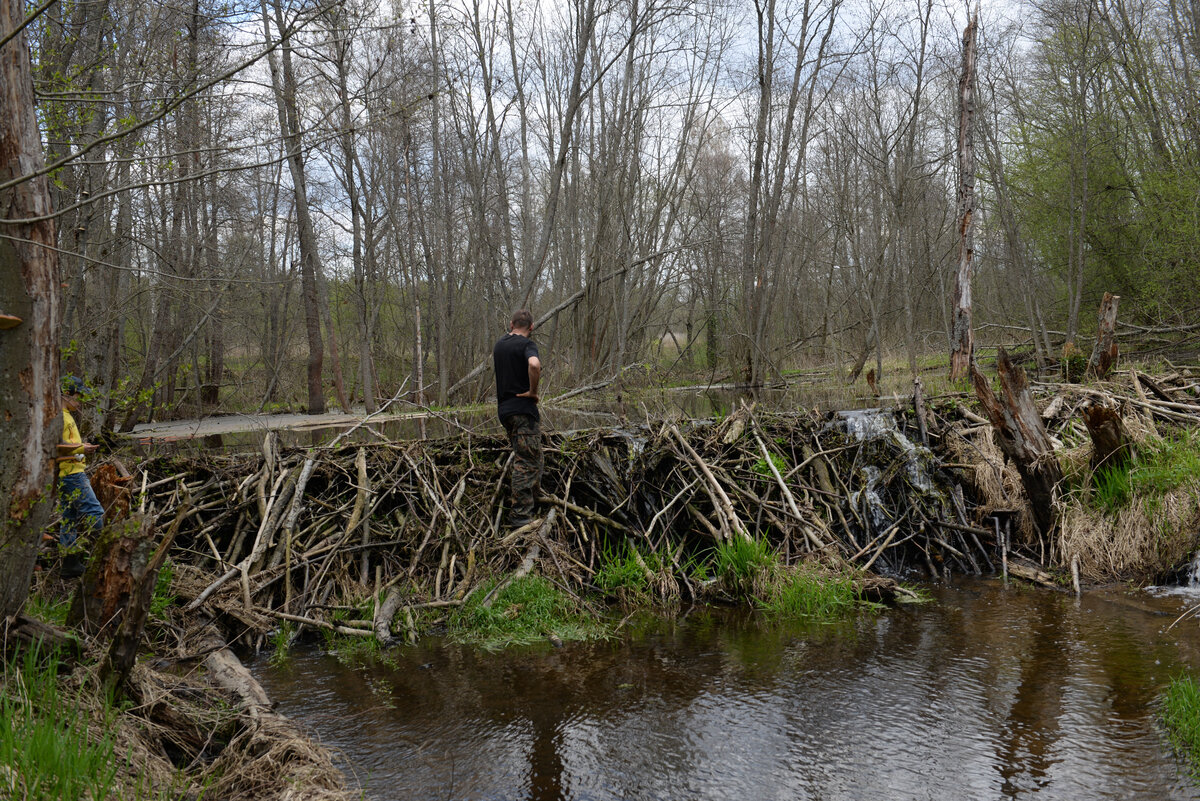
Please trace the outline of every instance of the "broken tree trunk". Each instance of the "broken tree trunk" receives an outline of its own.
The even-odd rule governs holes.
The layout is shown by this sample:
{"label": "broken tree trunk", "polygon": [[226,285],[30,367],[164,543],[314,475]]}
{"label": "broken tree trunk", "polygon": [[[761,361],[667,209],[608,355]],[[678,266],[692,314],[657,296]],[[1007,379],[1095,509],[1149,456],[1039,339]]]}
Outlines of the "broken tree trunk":
{"label": "broken tree trunk", "polygon": [[951,338],[951,381],[960,380],[972,372],[973,361],[972,294],[975,161],[974,157],[972,119],[974,110],[975,54],[978,17],[976,11],[962,35],[962,63],[959,86],[958,167],[959,178],[957,215],[959,232],[958,263],[954,295],[953,326]]}
{"label": "broken tree trunk", "polygon": [[1093,453],[1091,464],[1093,471],[1103,466],[1120,467],[1128,463],[1132,455],[1132,444],[1119,410],[1110,406],[1098,404],[1088,404],[1080,411],[1093,443]]}
{"label": "broken tree trunk", "polygon": [[985,376],[972,365],[971,375],[976,394],[992,425],[1001,450],[1016,464],[1028,497],[1036,526],[1041,534],[1050,534],[1056,524],[1057,487],[1062,477],[1061,469],[1053,453],[1052,443],[1034,403],[1024,370],[1013,364],[1004,348],[998,348],[997,365],[1003,398],[997,398]]}
{"label": "broken tree trunk", "polygon": [[1095,374],[1097,378],[1104,379],[1115,365],[1118,357],[1118,347],[1114,334],[1119,296],[1105,292],[1099,308],[1097,338],[1088,363],[1088,371]]}
{"label": "broken tree trunk", "polygon": [[151,562],[155,550],[153,517],[137,515],[122,524],[105,528],[92,549],[87,570],[72,602],[67,619],[68,626],[81,626],[92,635],[106,632],[110,636],[116,629],[124,612],[134,601],[134,596],[142,590],[142,581]]}

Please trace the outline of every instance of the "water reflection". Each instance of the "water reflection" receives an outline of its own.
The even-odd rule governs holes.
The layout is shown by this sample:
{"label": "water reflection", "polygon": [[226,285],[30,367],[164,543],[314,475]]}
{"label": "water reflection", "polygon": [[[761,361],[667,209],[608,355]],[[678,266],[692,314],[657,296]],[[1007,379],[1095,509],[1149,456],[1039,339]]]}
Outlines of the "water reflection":
{"label": "water reflection", "polygon": [[902,608],[838,626],[766,626],[743,614],[696,612],[672,621],[649,621],[614,641],[489,655],[435,643],[397,652],[394,664],[351,669],[315,652],[295,657],[285,668],[255,668],[280,707],[339,750],[372,799],[862,799],[975,798],[1130,799],[1199,798],[1154,725],[1154,697],[1175,672],[1199,665],[1194,626],[1165,632],[1178,601],[1127,604],[1119,594],[1076,599],[976,580],[934,589],[938,603]]}

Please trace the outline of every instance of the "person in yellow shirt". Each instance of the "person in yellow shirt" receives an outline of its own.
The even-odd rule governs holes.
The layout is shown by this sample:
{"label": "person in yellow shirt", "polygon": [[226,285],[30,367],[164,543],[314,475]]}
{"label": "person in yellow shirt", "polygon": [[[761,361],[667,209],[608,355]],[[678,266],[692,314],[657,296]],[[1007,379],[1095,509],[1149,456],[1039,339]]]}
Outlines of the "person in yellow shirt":
{"label": "person in yellow shirt", "polygon": [[[83,527],[84,533],[95,534],[103,527],[104,511],[95,494],[86,473],[86,457],[98,449],[97,445],[83,442],[78,426],[72,413],[80,411],[84,382],[76,376],[65,376],[62,382],[63,428],[62,441],[57,445],[58,463],[59,499],[63,519],[59,535],[59,544],[69,548],[75,544]],[[83,574],[84,564],[78,553],[69,553],[64,558],[61,571],[64,577],[74,577]]]}

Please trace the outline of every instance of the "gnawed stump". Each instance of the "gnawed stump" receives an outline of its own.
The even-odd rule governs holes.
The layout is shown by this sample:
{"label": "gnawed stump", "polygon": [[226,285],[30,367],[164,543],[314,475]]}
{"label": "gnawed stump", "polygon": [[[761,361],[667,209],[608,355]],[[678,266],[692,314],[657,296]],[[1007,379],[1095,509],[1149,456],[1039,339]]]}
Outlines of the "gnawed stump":
{"label": "gnawed stump", "polygon": [[113,633],[135,593],[144,592],[148,601],[154,585],[143,581],[155,550],[155,531],[152,519],[136,516],[118,525],[105,527],[93,547],[84,577],[73,599],[67,620],[69,626],[80,626],[90,634]]}
{"label": "gnawed stump", "polygon": [[1053,446],[1036,407],[1024,370],[1013,364],[1005,349],[999,347],[996,361],[1003,398],[997,398],[985,376],[972,364],[971,375],[976,394],[995,431],[997,442],[1004,454],[1015,463],[1028,496],[1035,525],[1041,534],[1050,534],[1057,522],[1056,502],[1058,485],[1062,478],[1061,469],[1053,452]]}
{"label": "gnawed stump", "polygon": [[110,525],[130,517],[131,493],[130,484],[132,477],[127,469],[118,461],[114,460],[99,465],[90,477],[90,482],[99,502],[104,510],[106,523]]}
{"label": "gnawed stump", "polygon": [[1109,406],[1098,404],[1088,404],[1080,410],[1093,444],[1093,453],[1091,464],[1093,471],[1102,467],[1121,467],[1129,462],[1133,454],[1133,446],[1118,409]]}

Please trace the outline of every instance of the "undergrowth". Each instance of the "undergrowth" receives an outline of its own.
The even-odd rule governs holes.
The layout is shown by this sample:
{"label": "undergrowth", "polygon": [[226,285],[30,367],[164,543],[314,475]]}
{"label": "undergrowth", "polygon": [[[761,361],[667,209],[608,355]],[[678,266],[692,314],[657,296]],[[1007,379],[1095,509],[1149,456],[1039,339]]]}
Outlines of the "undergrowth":
{"label": "undergrowth", "polygon": [[841,616],[856,610],[861,603],[852,579],[849,574],[818,570],[806,566],[786,573],[774,583],[765,597],[759,601],[759,606],[774,617],[816,617],[829,618]]}
{"label": "undergrowth", "polygon": [[778,559],[770,544],[762,539],[752,539],[734,538],[717,546],[713,559],[713,572],[728,592],[735,597],[755,597],[763,593],[778,567]]}
{"label": "undergrowth", "polygon": [[1091,475],[1090,502],[1094,508],[1110,513],[1114,513],[1126,508],[1137,498],[1149,503],[1189,482],[1200,480],[1200,433],[1188,431],[1173,437],[1150,441],[1142,445],[1136,462],[1128,466],[1101,467]]}
{"label": "undergrowth", "polygon": [[38,801],[51,799],[69,801],[115,797],[134,800],[155,798],[149,789],[122,787],[118,775],[122,768],[130,769],[129,756],[119,754],[113,732],[119,711],[111,696],[100,696],[101,708],[98,723],[79,698],[70,696],[61,689],[57,680],[61,660],[54,653],[44,654],[34,648],[3,663],[3,675],[0,679],[0,797]]}

